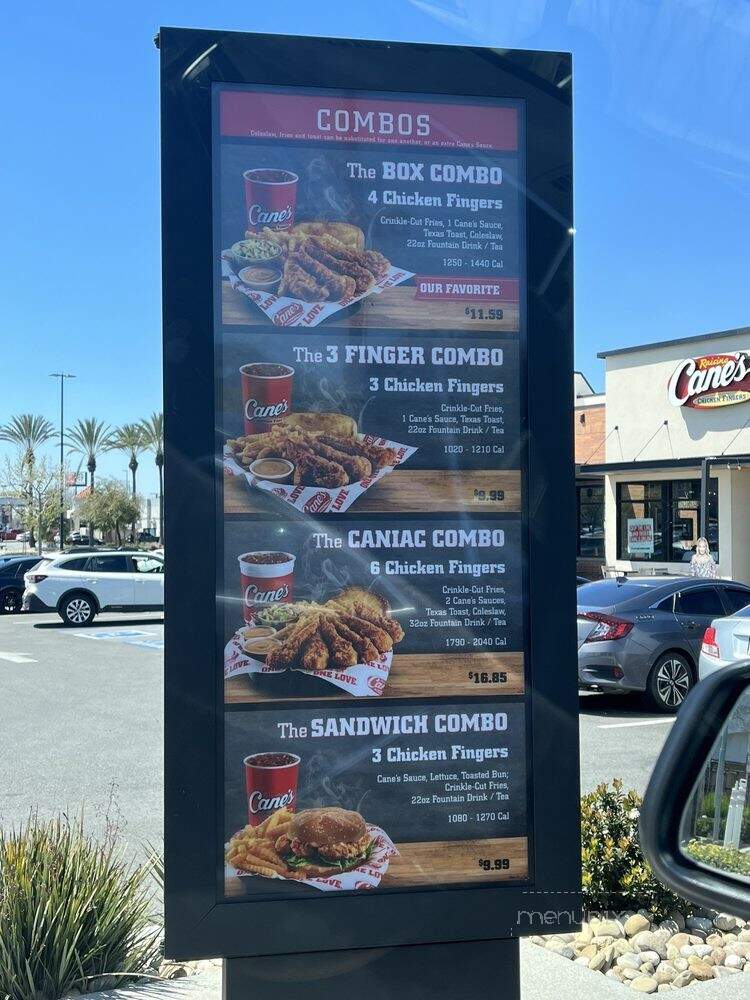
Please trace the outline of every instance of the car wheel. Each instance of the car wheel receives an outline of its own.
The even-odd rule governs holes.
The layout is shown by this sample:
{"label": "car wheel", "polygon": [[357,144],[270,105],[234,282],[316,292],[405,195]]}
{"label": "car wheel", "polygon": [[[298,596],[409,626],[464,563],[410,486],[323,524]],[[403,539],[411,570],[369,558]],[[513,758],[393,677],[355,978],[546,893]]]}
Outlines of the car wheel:
{"label": "car wheel", "polygon": [[59,611],[65,625],[70,626],[84,626],[90,624],[94,618],[97,611],[91,598],[84,594],[73,594],[63,600],[60,606]]}
{"label": "car wheel", "polygon": [[0,613],[6,614],[17,613],[21,611],[22,607],[22,592],[16,589],[8,588],[0,594]]}
{"label": "car wheel", "polygon": [[673,651],[664,654],[656,661],[649,676],[647,692],[650,704],[660,712],[675,713],[680,707],[694,683],[694,679],[691,664],[683,654]]}

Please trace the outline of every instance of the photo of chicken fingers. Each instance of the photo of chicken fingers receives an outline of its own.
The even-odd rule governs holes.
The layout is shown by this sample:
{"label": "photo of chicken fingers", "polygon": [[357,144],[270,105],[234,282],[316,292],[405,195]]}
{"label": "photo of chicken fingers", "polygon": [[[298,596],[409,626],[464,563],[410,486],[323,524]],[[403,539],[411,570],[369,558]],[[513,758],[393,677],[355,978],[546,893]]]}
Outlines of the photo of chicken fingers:
{"label": "photo of chicken fingers", "polygon": [[350,455],[340,450],[313,438],[310,446],[315,453],[328,460],[333,461],[342,466],[349,474],[352,480],[357,481],[368,477],[372,472],[372,465],[369,460],[363,457]]}
{"label": "photo of chicken fingers", "polygon": [[307,248],[308,240],[306,246],[302,248],[293,255],[294,261],[312,275],[316,281],[326,289],[329,298],[336,300],[343,298],[350,286],[341,274],[336,272],[309,254]]}
{"label": "photo of chicken fingers", "polygon": [[301,619],[298,623],[298,627],[286,642],[277,649],[271,651],[266,658],[266,664],[276,669],[284,669],[291,666],[303,646],[315,633],[318,627],[319,617],[311,614],[309,618]]}
{"label": "photo of chicken fingers", "polygon": [[333,255],[321,246],[319,237],[311,237],[307,242],[305,250],[309,256],[331,271],[347,277],[353,280],[356,295],[363,295],[374,285],[374,275],[360,264],[351,259],[351,254],[346,250],[347,256],[343,258],[339,258]]}
{"label": "photo of chicken fingers", "polygon": [[320,671],[328,668],[330,656],[328,647],[319,635],[315,634],[312,638],[308,640],[302,652],[300,663],[302,669],[314,671]]}
{"label": "photo of chicken fingers", "polygon": [[399,622],[389,616],[378,614],[366,605],[362,603],[356,603],[354,609],[355,615],[385,630],[390,636],[394,642],[400,642],[404,637],[404,631]]}
{"label": "photo of chicken fingers", "polygon": [[285,263],[279,288],[279,295],[302,299],[304,301],[322,301],[330,297],[327,288],[316,280],[317,279],[298,264],[293,255]]}
{"label": "photo of chicken fingers", "polygon": [[293,459],[295,466],[293,481],[295,485],[309,485],[330,488],[340,487],[348,484],[349,478],[344,468],[340,465],[309,452],[301,452]]}
{"label": "photo of chicken fingers", "polygon": [[388,633],[383,629],[361,618],[351,615],[341,615],[340,620],[345,624],[358,633],[370,639],[380,653],[384,653],[390,651],[393,647],[393,641]]}
{"label": "photo of chicken fingers", "polygon": [[334,626],[339,636],[353,646],[358,656],[359,662],[366,663],[376,662],[379,658],[379,651],[370,639],[356,632],[341,620],[334,620]]}
{"label": "photo of chicken fingers", "polygon": [[329,650],[331,665],[342,668],[354,666],[358,661],[358,657],[353,645],[341,637],[337,632],[333,623],[325,617],[320,620],[320,633]]}
{"label": "photo of chicken fingers", "polygon": [[397,456],[395,450],[391,448],[383,448],[355,439],[341,439],[323,434],[317,438],[321,443],[329,445],[348,454],[366,458],[371,464],[374,471],[382,467],[396,464]]}

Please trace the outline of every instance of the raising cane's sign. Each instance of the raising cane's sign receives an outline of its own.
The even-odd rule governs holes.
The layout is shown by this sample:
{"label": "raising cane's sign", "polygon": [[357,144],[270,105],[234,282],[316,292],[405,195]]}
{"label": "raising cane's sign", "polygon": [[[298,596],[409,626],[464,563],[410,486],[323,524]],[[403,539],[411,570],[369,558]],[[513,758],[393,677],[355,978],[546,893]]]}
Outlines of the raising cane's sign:
{"label": "raising cane's sign", "polygon": [[681,361],[669,380],[668,389],[669,399],[673,406],[701,409],[715,408],[750,401],[750,351],[706,355]]}

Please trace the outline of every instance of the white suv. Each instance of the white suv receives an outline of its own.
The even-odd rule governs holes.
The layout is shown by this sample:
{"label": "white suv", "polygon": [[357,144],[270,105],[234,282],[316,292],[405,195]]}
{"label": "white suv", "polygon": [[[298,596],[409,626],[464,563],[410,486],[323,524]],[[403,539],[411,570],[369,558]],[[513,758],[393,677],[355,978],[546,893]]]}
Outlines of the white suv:
{"label": "white suv", "polygon": [[23,599],[23,609],[27,611],[57,611],[66,625],[73,626],[89,625],[99,611],[163,610],[164,600],[164,559],[151,553],[137,552],[103,552],[73,553],[43,560],[24,576],[25,589]]}

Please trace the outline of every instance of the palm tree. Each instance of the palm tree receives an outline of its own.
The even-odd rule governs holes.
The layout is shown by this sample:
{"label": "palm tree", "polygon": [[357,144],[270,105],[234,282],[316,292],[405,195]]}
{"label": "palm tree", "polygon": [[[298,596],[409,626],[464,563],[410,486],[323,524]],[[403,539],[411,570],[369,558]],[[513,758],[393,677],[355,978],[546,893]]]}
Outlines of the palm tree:
{"label": "palm tree", "polygon": [[[55,430],[51,422],[40,415],[27,413],[13,416],[8,422],[0,426],[0,440],[11,442],[21,449],[23,457],[22,461],[27,467],[29,474],[29,495],[26,499],[30,500],[32,487],[31,483],[36,454],[37,450],[55,435]],[[31,525],[29,542],[32,548],[35,544],[33,524]]]}
{"label": "palm tree", "polygon": [[[85,457],[90,478],[89,483],[92,493],[95,487],[95,475],[98,455],[109,448],[112,437],[112,430],[107,424],[94,418],[89,418],[78,420],[66,433],[71,452],[81,454]],[[94,539],[93,524],[88,524],[88,536],[92,544]]]}
{"label": "palm tree", "polygon": [[163,412],[154,412],[149,418],[141,421],[140,425],[143,431],[145,440],[145,447],[154,452],[155,462],[157,466],[159,478],[159,538],[163,547],[164,543],[164,512],[163,491],[164,443],[164,435]]}
{"label": "palm tree", "polygon": [[128,423],[116,429],[111,438],[108,450],[119,450],[129,453],[129,461],[128,465],[132,476],[132,494],[136,496],[136,477],[138,466],[138,456],[147,446],[146,437],[143,427],[139,424]]}
{"label": "palm tree", "polygon": [[0,426],[0,440],[11,442],[20,447],[23,453],[23,461],[30,466],[34,465],[36,450],[54,436],[56,432],[51,422],[42,416],[34,414],[21,414],[11,417],[9,422]]}
{"label": "palm tree", "polygon": [[95,485],[95,475],[97,464],[97,456],[110,447],[113,433],[111,428],[105,423],[94,418],[79,419],[73,427],[68,429],[66,433],[71,452],[81,454],[85,457],[90,478],[90,486],[93,492]]}
{"label": "palm tree", "polygon": [[[129,461],[128,465],[132,475],[132,495],[136,498],[136,477],[138,466],[138,455],[146,448],[145,434],[141,425],[130,423],[117,428],[111,439],[108,450],[119,450],[129,453]],[[132,542],[136,542],[136,522],[132,523]]]}

